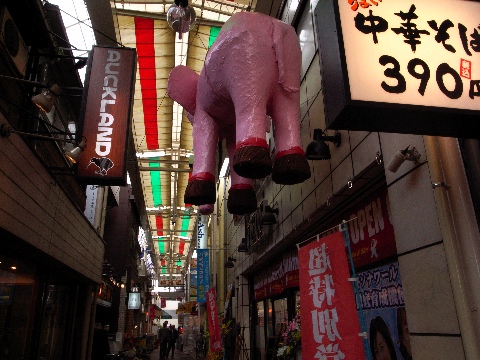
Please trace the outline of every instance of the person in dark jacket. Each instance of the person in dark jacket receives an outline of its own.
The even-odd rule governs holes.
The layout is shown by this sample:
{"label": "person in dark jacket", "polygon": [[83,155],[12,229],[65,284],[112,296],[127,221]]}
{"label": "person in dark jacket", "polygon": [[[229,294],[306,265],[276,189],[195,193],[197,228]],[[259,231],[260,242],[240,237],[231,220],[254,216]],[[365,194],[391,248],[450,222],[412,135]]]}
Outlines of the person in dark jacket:
{"label": "person in dark jacket", "polygon": [[169,332],[169,334],[167,338],[168,343],[167,352],[167,359],[171,349],[172,355],[172,359],[174,356],[176,342],[179,336],[178,331],[175,327],[176,326],[172,324],[170,327]]}
{"label": "person in dark jacket", "polygon": [[160,347],[160,360],[166,359],[167,353],[167,349],[168,343],[167,339],[168,331],[167,324],[168,326],[168,321],[163,322],[163,326],[159,331],[159,336],[158,336]]}

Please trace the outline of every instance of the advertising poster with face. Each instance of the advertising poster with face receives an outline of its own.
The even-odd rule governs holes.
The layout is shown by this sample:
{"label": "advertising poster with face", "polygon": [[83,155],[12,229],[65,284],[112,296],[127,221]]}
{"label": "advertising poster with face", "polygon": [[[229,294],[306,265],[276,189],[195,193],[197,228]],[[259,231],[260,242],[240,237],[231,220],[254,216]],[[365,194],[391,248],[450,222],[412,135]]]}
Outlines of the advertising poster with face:
{"label": "advertising poster with face", "polygon": [[[389,264],[374,268],[357,274],[359,281],[360,300],[367,330],[371,352],[374,360],[412,360],[409,334],[402,289],[402,285],[397,261]],[[360,307],[357,302],[357,309]]]}

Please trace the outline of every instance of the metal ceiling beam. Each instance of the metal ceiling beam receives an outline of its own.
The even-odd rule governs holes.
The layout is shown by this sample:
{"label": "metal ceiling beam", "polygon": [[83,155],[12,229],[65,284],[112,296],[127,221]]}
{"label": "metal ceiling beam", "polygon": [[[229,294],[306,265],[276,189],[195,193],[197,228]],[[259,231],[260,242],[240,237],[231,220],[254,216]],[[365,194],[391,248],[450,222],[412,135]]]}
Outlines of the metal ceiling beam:
{"label": "metal ceiling beam", "polygon": [[[151,18],[155,20],[160,20],[167,21],[166,14],[149,12],[140,11],[123,9],[116,9],[116,14],[121,15],[135,17],[140,17]],[[211,20],[207,19],[203,19],[197,16],[196,25],[201,25],[219,27],[223,26],[224,22]],[[231,13],[216,10],[213,8],[207,8],[206,10],[225,15],[231,16]],[[199,9],[198,6],[193,5],[193,7]]]}
{"label": "metal ceiling beam", "polygon": [[136,162],[137,161],[140,163],[146,162],[151,163],[155,163],[174,164],[183,164],[187,165],[190,163],[189,160],[163,160],[155,159],[141,158],[137,158]]}
{"label": "metal ceiling beam", "polygon": [[[190,244],[193,240],[186,240],[186,239],[182,241],[183,240],[175,240],[167,239],[163,241],[167,242],[170,242],[181,243],[181,242]],[[153,235],[154,241],[162,241],[162,240],[155,239],[155,235],[154,237]]]}
{"label": "metal ceiling beam", "polygon": [[193,232],[193,228],[192,230],[180,230],[164,229],[152,229],[150,230],[151,232],[156,231],[160,231],[177,232]]}
{"label": "metal ceiling beam", "polygon": [[184,169],[172,168],[154,167],[148,167],[140,166],[137,168],[141,171],[159,171],[178,172],[190,172],[193,170],[189,169]]}

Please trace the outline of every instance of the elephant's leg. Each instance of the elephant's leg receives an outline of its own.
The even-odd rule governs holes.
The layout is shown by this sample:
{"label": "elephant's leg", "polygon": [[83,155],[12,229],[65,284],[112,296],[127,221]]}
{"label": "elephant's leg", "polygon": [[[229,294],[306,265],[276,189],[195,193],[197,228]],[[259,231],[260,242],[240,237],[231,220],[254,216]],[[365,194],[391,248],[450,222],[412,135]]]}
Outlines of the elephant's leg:
{"label": "elephant's leg", "polygon": [[[228,192],[227,209],[230,214],[239,215],[251,214],[256,210],[257,204],[256,197],[253,185],[253,180],[239,176],[234,170],[232,162],[230,162],[230,168],[231,186]],[[234,159],[235,149],[235,134],[233,130],[226,135],[226,143],[230,159]]]}
{"label": "elephant's leg", "polygon": [[184,196],[184,202],[190,204],[199,205],[215,203],[216,198],[215,181],[215,175],[216,155],[218,140],[218,127],[214,120],[201,108],[197,106],[193,126],[193,143],[195,156],[192,174],[187,186]]}
{"label": "elephant's leg", "polygon": [[289,185],[300,183],[310,178],[311,174],[309,165],[304,152],[301,146],[300,129],[300,108],[299,110],[300,99],[299,92],[289,92],[278,86],[273,100],[272,113],[272,118],[274,131],[276,154],[273,167],[272,175],[272,179],[275,183]]}
{"label": "elephant's leg", "polygon": [[[243,177],[253,179],[259,179],[269,175],[272,170],[272,163],[269,149],[266,139],[267,103],[268,97],[271,90],[271,82],[267,73],[263,79],[264,83],[258,84],[259,80],[255,80],[254,84],[240,88],[232,94],[232,99],[235,105],[236,127],[236,147],[233,159],[233,167],[237,174]],[[253,86],[256,82],[257,86]]]}

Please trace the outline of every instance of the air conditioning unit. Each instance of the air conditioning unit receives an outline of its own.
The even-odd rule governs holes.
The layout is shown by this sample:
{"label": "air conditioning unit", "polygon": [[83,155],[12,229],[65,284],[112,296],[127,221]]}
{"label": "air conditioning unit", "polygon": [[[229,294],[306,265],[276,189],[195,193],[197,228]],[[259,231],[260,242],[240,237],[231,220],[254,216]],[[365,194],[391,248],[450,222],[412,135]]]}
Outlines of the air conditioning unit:
{"label": "air conditioning unit", "polygon": [[25,77],[28,58],[28,49],[21,36],[7,8],[1,5],[0,10],[0,49],[10,60],[14,66],[15,69],[21,77]]}

